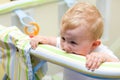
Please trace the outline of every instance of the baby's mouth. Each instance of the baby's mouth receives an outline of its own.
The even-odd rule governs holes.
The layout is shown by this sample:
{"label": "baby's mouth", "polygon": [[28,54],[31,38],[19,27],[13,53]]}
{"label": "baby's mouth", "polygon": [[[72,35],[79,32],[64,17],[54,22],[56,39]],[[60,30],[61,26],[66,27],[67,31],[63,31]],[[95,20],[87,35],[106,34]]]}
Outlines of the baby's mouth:
{"label": "baby's mouth", "polygon": [[79,55],[77,53],[73,52],[71,53],[74,54]]}

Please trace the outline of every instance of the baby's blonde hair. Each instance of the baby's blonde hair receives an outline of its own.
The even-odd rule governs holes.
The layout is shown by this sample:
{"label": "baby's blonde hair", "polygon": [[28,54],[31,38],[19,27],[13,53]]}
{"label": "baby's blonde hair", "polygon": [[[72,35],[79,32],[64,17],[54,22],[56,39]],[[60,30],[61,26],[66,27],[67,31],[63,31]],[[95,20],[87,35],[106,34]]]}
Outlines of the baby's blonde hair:
{"label": "baby's blonde hair", "polygon": [[95,40],[101,38],[103,31],[103,21],[100,13],[96,7],[88,3],[78,3],[76,4],[67,11],[64,15],[62,19],[62,25],[61,29],[64,31],[68,30],[69,29],[73,29],[77,27],[81,27],[82,25],[86,26],[87,29],[90,34],[92,38],[93,39]]}

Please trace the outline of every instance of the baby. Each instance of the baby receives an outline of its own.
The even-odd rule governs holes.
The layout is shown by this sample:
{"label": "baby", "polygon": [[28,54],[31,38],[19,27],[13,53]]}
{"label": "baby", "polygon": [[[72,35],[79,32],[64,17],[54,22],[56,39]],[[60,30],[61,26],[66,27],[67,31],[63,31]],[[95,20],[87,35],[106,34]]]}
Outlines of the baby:
{"label": "baby", "polygon": [[[39,43],[52,45],[55,46],[56,46],[69,53],[72,53],[78,55],[78,56],[81,55],[86,57],[86,67],[90,70],[94,70],[98,68],[103,62],[111,62],[115,61],[116,62],[120,60],[107,48],[107,47],[102,44],[100,39],[102,35],[103,31],[103,21],[100,13],[95,6],[92,5],[87,3],[77,3],[66,12],[62,18],[60,33],[60,37],[58,38],[54,37],[50,37],[40,36],[39,35],[32,38],[30,43],[33,49],[35,49]],[[72,74],[74,78],[75,79],[72,79],[72,75],[71,78],[66,77],[65,80],[82,80],[83,80],[81,75],[80,78],[75,77],[74,72],[73,70],[73,72],[66,69],[65,76],[69,76]],[[88,77],[85,79],[84,77],[84,80],[89,80],[91,79]]]}

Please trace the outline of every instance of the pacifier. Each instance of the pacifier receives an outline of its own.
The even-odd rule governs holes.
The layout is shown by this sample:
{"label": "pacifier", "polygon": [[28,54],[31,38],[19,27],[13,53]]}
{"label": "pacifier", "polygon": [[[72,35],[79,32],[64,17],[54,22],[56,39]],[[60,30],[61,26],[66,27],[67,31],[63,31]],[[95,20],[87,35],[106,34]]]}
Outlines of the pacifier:
{"label": "pacifier", "polygon": [[[33,37],[39,34],[40,28],[40,26],[35,22],[31,22],[28,24],[32,26],[27,27],[29,26],[25,26],[24,28],[24,32],[32,38]],[[29,28],[32,28],[32,30],[29,30]]]}

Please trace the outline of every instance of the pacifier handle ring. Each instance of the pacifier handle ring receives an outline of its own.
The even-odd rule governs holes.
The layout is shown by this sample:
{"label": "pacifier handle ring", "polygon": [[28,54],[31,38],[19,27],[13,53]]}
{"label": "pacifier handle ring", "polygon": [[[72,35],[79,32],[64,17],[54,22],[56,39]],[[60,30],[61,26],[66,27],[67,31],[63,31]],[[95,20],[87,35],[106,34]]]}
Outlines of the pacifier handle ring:
{"label": "pacifier handle ring", "polygon": [[22,25],[25,26],[32,26],[30,24],[25,22],[24,19],[30,20],[28,21],[31,22],[35,22],[34,18],[33,18],[25,13],[25,12],[20,9],[18,9],[14,10],[14,11],[19,18]]}
{"label": "pacifier handle ring", "polygon": [[33,31],[34,32],[30,32],[29,33],[28,28],[31,28],[27,26],[24,27],[24,32],[31,37],[33,37],[39,34],[40,28],[40,26],[35,22],[30,22],[29,24],[34,26]]}
{"label": "pacifier handle ring", "polygon": [[29,21],[35,22],[35,21],[32,17],[28,16],[27,16],[20,18],[20,20],[22,24],[23,25],[28,27],[33,25],[27,23],[26,24],[24,20],[25,18],[31,20]]}

